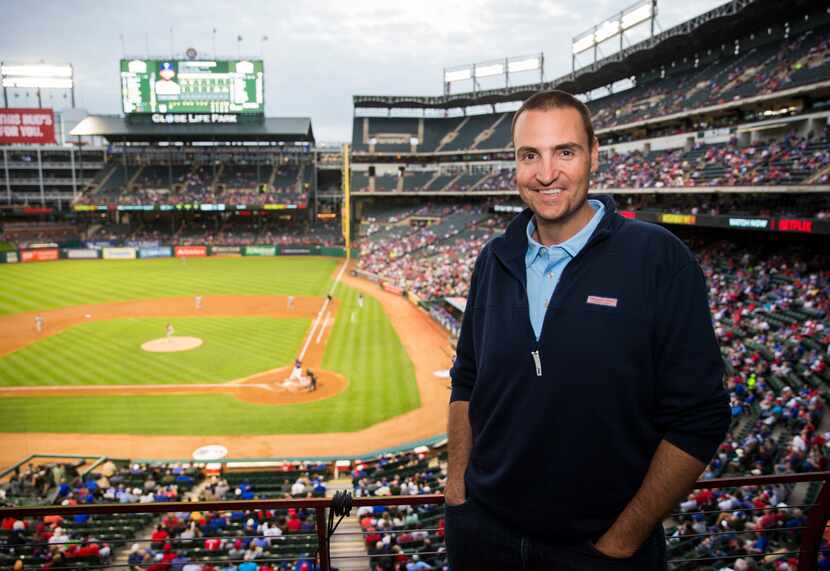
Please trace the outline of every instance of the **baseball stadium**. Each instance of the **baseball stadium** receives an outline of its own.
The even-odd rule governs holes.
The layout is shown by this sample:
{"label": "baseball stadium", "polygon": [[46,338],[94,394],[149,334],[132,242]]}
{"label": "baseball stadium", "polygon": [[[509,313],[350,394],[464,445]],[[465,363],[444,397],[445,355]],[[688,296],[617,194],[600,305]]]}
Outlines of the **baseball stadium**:
{"label": "baseball stadium", "polygon": [[[451,375],[477,257],[525,208],[518,189],[513,123],[519,105],[537,92],[556,89],[573,94],[587,105],[599,146],[599,168],[591,175],[589,196],[606,196],[621,217],[662,227],[688,245],[703,273],[732,416],[729,432],[691,491],[662,522],[668,570],[793,571],[830,569],[830,415],[830,178],[830,8],[818,1],[734,0],[660,31],[658,0],[641,0],[586,31],[573,29],[571,71],[547,80],[543,52],[445,69],[441,95],[352,95],[351,139],[340,146],[323,144],[315,136],[315,117],[285,116],[265,105],[263,55],[243,54],[224,60],[195,51],[101,58],[120,74],[120,115],[76,109],[74,65],[3,61],[0,144],[0,570],[120,569],[166,571],[450,570],[444,530]],[[591,569],[637,569],[632,563],[597,556]],[[585,474],[586,487],[613,486],[614,466],[605,474]],[[540,461],[569,463],[569,458],[546,458],[544,434],[535,445]],[[41,104],[54,91],[65,108]],[[577,456],[587,444],[575,435],[570,445]],[[514,483],[517,496],[536,474]],[[560,405],[596,410],[591,401]]]}

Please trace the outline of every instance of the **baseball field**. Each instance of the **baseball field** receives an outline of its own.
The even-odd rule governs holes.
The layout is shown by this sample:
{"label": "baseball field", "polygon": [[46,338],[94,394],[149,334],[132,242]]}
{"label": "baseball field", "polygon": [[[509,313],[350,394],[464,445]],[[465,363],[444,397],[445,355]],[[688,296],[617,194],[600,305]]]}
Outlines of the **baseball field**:
{"label": "baseball field", "polygon": [[[442,413],[434,406],[446,397],[445,383],[430,377],[434,370],[449,366],[446,339],[413,304],[341,272],[343,259],[317,257],[219,258],[69,261],[0,266],[0,442],[4,458],[36,452],[99,453],[90,449],[106,442],[116,447],[119,436],[145,457],[177,457],[201,442],[235,442],[238,456],[248,457],[297,452],[295,444],[306,441],[305,455],[374,449],[395,444],[389,439],[412,440],[442,432]],[[313,369],[318,382],[317,391],[301,390],[287,382],[296,356],[303,355],[302,370]],[[293,437],[289,450],[279,444]],[[425,340],[430,354],[420,355]]]}

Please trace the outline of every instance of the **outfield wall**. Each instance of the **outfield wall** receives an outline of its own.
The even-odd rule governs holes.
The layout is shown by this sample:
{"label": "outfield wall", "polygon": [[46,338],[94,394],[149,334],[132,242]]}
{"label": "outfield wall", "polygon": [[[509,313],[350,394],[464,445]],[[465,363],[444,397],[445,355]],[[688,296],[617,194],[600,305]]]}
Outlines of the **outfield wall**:
{"label": "outfield wall", "polygon": [[[345,257],[346,251],[344,247],[310,246],[288,246],[261,244],[242,246],[216,245],[130,246],[120,246],[104,242],[91,242],[85,247],[61,248],[54,246],[43,248],[26,248],[13,251],[0,252],[0,263],[23,263],[53,261],[64,259],[76,260],[103,259],[111,260],[128,259],[181,258],[227,256],[312,256]],[[351,257],[357,259],[360,253],[352,248]]]}

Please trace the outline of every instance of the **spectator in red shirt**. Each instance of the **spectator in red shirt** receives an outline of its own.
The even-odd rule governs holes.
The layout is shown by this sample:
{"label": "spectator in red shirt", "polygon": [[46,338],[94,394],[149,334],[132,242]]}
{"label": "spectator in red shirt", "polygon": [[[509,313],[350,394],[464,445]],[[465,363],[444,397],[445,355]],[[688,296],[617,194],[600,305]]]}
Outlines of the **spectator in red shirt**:
{"label": "spectator in red shirt", "polygon": [[169,536],[168,532],[159,524],[156,529],[151,536],[151,547],[157,550],[162,547]]}

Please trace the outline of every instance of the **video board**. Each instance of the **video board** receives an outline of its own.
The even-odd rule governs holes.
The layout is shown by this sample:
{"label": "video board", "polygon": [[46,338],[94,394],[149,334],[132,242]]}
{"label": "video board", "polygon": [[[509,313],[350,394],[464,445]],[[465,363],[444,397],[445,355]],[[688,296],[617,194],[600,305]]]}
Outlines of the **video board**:
{"label": "video board", "polygon": [[122,105],[125,114],[156,113],[227,113],[264,114],[264,85],[263,62],[259,60],[194,60],[133,59],[120,61]]}

